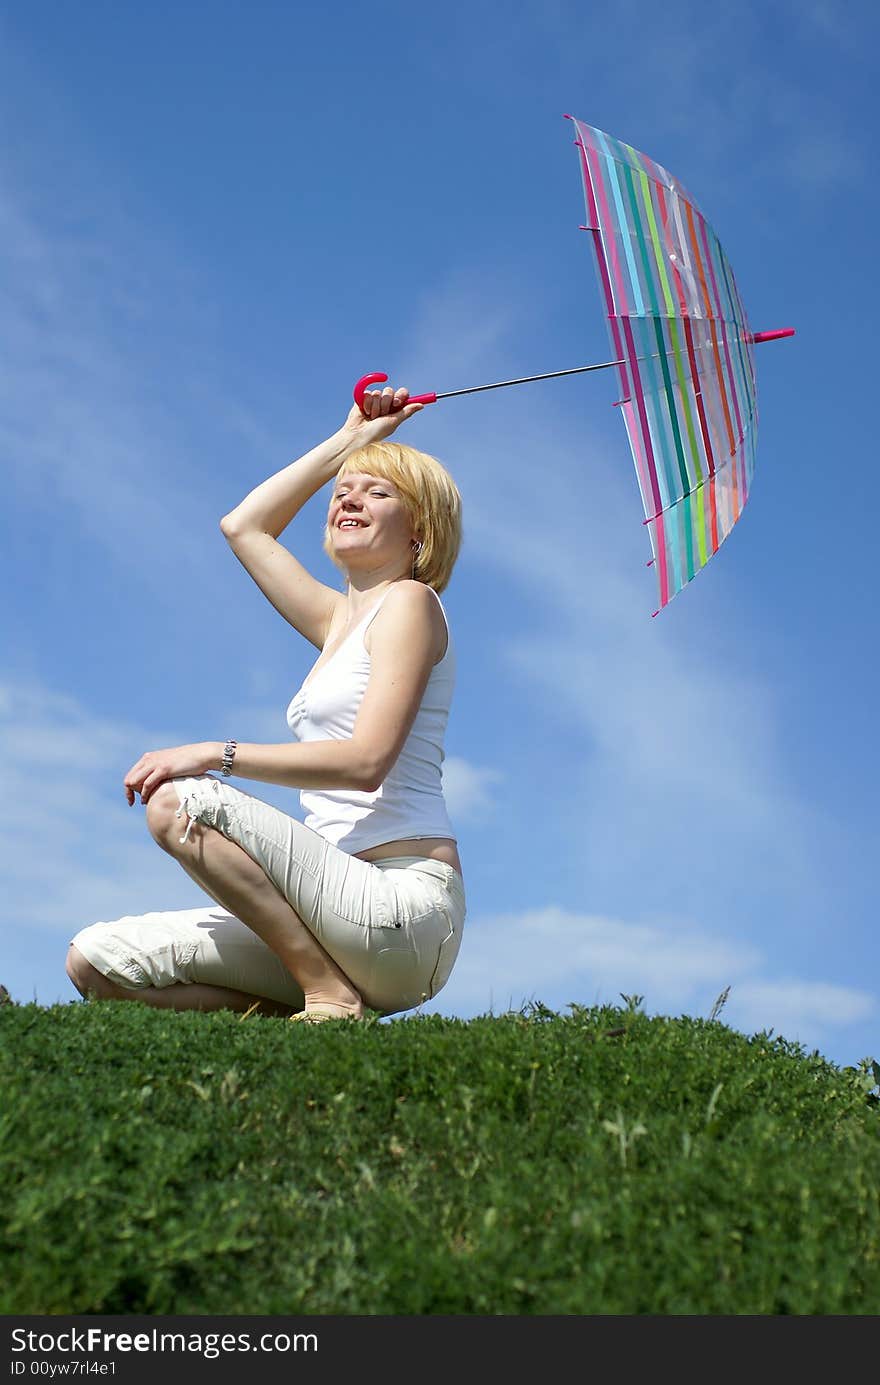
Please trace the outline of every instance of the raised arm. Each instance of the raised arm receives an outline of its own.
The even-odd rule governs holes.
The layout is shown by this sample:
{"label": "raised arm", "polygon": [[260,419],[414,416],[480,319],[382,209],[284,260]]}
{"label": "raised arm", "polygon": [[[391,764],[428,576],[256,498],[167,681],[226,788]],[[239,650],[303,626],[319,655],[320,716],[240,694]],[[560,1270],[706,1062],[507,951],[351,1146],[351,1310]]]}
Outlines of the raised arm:
{"label": "raised arm", "polygon": [[311,497],[335,476],[343,462],[356,446],[351,435],[341,430],[255,488],[237,507],[221,519],[220,527],[233,552],[266,597],[285,619],[314,645],[322,649],[336,605],[344,599],[340,593],[313,577],[288,549],[278,542],[278,536]]}
{"label": "raised arm", "polygon": [[[390,434],[405,419],[425,406],[418,404],[406,406],[407,390],[366,393],[364,414],[355,404],[343,426],[332,436],[252,490],[241,503],[221,519],[220,527],[234,553],[270,602],[288,622],[318,648],[323,648],[335,609],[344,599],[342,594],[313,577],[277,538],[311,497],[334,478],[346,458],[357,449]],[[389,412],[388,396],[393,401]]]}

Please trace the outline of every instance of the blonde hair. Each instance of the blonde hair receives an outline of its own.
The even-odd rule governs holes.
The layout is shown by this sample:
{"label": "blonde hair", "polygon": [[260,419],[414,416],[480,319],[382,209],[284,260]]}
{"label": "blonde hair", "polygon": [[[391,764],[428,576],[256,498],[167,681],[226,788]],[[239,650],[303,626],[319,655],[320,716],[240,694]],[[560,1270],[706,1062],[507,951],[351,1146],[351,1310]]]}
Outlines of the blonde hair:
{"label": "blonde hair", "polygon": [[[400,493],[412,524],[421,541],[421,548],[414,560],[413,577],[431,587],[439,594],[448,584],[462,541],[461,495],[451,476],[436,458],[406,445],[384,440],[364,445],[348,456],[337,474],[336,482],[344,475],[362,473],[390,481]],[[325,525],[323,548],[337,567],[341,567],[333,555],[330,525]]]}

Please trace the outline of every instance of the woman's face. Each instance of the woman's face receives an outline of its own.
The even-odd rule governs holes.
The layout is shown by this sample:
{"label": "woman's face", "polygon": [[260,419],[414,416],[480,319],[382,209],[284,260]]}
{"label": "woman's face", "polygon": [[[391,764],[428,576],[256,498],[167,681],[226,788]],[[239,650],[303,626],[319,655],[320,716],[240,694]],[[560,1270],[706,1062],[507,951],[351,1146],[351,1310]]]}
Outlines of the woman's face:
{"label": "woman's face", "polygon": [[405,503],[393,483],[368,474],[344,474],[335,484],[328,511],[328,523],[334,555],[349,571],[374,572],[382,569],[403,567],[408,570],[412,560],[412,542],[415,536]]}

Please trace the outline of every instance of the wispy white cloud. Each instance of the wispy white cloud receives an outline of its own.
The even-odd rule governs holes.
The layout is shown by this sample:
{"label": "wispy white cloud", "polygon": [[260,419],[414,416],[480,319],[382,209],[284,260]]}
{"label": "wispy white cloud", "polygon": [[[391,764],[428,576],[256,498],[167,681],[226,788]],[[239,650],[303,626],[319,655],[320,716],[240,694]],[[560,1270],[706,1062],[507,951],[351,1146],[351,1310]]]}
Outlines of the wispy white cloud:
{"label": "wispy white cloud", "polygon": [[819,191],[831,190],[835,185],[853,184],[864,174],[864,165],[860,150],[854,147],[851,139],[842,134],[821,129],[805,130],[792,131],[792,137],[782,158],[781,165],[793,180],[803,187]]}
{"label": "wispy white cloud", "polygon": [[497,805],[493,796],[493,789],[504,781],[504,774],[495,768],[477,766],[460,757],[447,756],[443,765],[443,788],[448,810],[453,822],[481,823],[492,820],[495,815]]}
{"label": "wispy white cloud", "polygon": [[635,923],[622,919],[578,913],[553,906],[518,914],[482,916],[466,921],[462,950],[453,976],[436,1002],[441,1010],[451,1006],[456,1013],[472,1013],[516,1007],[532,998],[554,1007],[573,1002],[589,1004],[617,1004],[621,993],[643,993],[646,1007],[651,1013],[676,1012],[717,996],[725,986],[756,968],[761,954],[750,944],[713,937],[694,925],[671,919],[659,923]]}
{"label": "wispy white cloud", "polygon": [[866,66],[874,61],[878,24],[878,12],[872,0],[850,0],[844,8],[835,0],[782,0],[782,7],[786,13],[786,28],[811,40],[816,39],[824,46],[830,45],[845,55],[858,66]]}
{"label": "wispy white cloud", "polygon": [[806,1041],[808,1035],[819,1035],[871,1019],[878,1014],[877,1000],[872,993],[853,987],[793,978],[780,978],[776,980],[748,980],[737,985],[731,997],[730,1012],[738,1026],[755,1032],[770,1028],[795,1041]]}

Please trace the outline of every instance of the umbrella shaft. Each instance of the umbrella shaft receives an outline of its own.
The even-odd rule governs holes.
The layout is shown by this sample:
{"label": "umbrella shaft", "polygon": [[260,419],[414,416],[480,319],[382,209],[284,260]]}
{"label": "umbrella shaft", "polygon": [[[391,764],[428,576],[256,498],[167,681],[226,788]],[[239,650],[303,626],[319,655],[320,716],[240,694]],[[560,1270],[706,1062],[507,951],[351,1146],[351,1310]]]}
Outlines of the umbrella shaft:
{"label": "umbrella shaft", "polygon": [[437,400],[441,399],[513,385],[578,373],[588,372],[626,364],[621,359],[607,362],[589,365],[582,367],[519,378],[444,393],[436,395]]}

